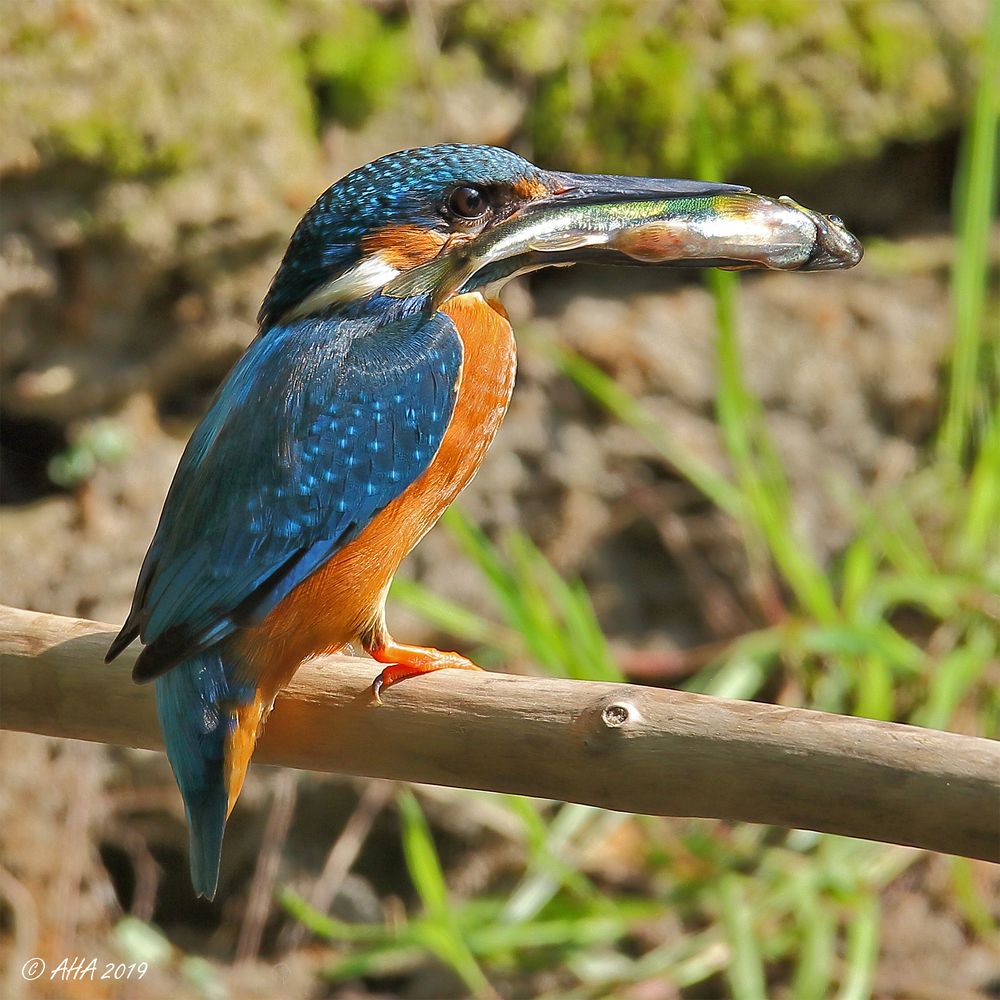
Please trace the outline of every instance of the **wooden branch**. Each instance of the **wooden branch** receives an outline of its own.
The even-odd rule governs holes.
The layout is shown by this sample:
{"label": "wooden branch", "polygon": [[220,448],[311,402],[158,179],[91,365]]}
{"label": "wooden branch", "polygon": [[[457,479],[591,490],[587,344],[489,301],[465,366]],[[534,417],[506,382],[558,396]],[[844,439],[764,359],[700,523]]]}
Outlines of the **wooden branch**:
{"label": "wooden branch", "polygon": [[[279,699],[255,757],[262,762],[308,769],[507,792],[580,802],[636,813],[724,818],[829,832],[1000,861],[1000,742],[832,714],[701,696],[640,686],[447,671],[406,682],[386,693],[382,706],[373,705],[368,688],[378,669],[370,660],[337,656],[307,663]],[[162,747],[152,687],[134,685],[129,678],[133,655],[106,667],[102,658],[114,631],[110,625],[0,607],[0,724],[6,729],[155,749]]]}

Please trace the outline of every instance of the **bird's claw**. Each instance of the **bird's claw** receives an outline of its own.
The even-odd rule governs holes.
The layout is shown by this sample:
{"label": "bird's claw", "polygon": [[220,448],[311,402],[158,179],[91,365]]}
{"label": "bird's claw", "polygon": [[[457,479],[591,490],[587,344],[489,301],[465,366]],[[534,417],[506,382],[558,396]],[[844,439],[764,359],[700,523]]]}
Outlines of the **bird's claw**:
{"label": "bird's claw", "polygon": [[[458,653],[444,653],[438,650],[428,650],[403,647],[406,652],[421,654],[406,660],[401,659],[389,661],[387,665],[371,684],[371,691],[375,704],[382,705],[381,692],[408,678],[418,676],[448,668],[479,671],[483,669]],[[387,660],[379,658],[383,663]]]}

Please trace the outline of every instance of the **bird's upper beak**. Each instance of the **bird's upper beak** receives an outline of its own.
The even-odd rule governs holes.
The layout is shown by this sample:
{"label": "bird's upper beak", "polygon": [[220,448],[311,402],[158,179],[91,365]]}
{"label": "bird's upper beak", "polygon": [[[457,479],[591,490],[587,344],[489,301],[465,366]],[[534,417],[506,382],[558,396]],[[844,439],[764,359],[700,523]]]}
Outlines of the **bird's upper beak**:
{"label": "bird's upper beak", "polygon": [[582,204],[612,204],[700,195],[746,193],[750,189],[740,185],[681,179],[664,179],[602,174],[579,174],[555,171],[545,173],[550,191],[550,196],[535,203],[535,205],[575,203]]}
{"label": "bird's upper beak", "polygon": [[860,262],[863,247],[836,216],[824,216],[803,207],[788,198],[773,199],[755,194],[745,187],[697,181],[549,172],[545,176],[545,190],[509,217],[486,228],[483,232],[402,275],[385,288],[389,294],[408,295],[428,291],[439,302],[452,294],[501,282],[516,274],[546,266],[584,261],[612,264],[813,270],[849,268]]}

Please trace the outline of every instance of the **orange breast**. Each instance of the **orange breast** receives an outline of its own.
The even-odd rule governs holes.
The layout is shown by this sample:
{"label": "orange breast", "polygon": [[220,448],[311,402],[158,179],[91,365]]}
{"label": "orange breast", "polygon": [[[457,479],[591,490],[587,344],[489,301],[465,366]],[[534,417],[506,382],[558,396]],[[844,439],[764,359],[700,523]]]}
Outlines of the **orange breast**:
{"label": "orange breast", "polygon": [[285,684],[304,657],[344,646],[378,620],[390,582],[399,564],[474,476],[506,413],[514,381],[516,357],[512,328],[500,307],[487,303],[480,294],[468,294],[451,299],[440,309],[452,318],[464,343],[464,358],[453,415],[436,456],[426,471],[401,495],[376,516],[360,535],[284,599],[259,627],[246,636],[246,655],[269,675],[267,687],[276,691]]}

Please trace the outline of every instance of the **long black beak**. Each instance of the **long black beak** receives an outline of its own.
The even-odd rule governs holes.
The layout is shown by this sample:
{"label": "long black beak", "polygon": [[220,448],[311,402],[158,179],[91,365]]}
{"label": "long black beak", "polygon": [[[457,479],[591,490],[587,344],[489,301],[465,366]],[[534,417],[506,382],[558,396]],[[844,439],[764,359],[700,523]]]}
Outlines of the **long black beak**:
{"label": "long black beak", "polygon": [[600,174],[579,174],[549,170],[546,174],[554,192],[552,198],[537,202],[533,207],[540,207],[548,203],[565,205],[569,202],[580,204],[600,204],[741,193],[749,192],[749,188],[745,186],[685,179],[661,179]]}

